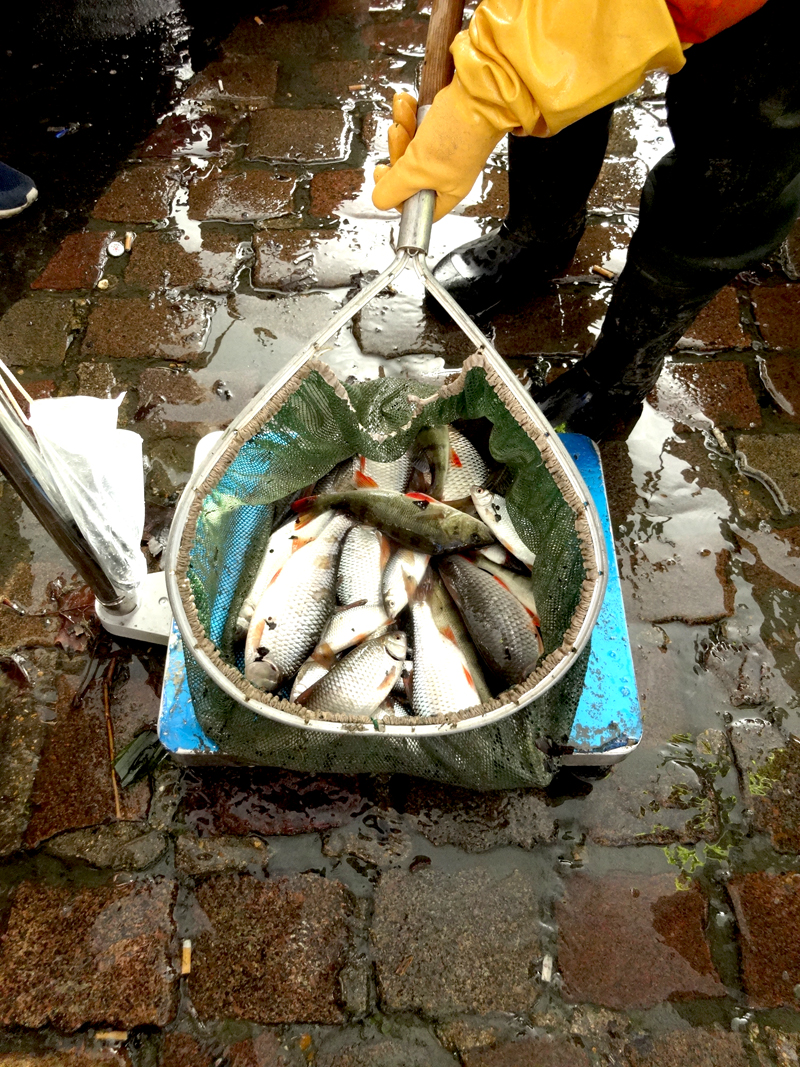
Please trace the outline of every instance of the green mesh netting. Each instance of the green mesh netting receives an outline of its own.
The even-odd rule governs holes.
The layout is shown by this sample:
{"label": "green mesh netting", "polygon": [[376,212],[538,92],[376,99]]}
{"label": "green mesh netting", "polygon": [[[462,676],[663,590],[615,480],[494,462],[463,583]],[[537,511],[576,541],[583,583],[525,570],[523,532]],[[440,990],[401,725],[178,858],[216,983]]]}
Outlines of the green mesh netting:
{"label": "green mesh netting", "polygon": [[[335,732],[276,722],[244,706],[247,698],[296,715],[299,723],[311,715],[305,709],[254,689],[241,673],[241,651],[234,643],[233,624],[257,570],[282,500],[315,481],[341,461],[357,453],[379,461],[394,460],[407,451],[421,427],[485,417],[493,426],[488,445],[495,461],[508,466],[512,481],[507,494],[508,509],[521,537],[538,555],[532,577],[546,652],[530,679],[479,710],[488,711],[524,694],[568,653],[586,604],[592,566],[587,534],[581,531],[582,503],[571,496],[551,456],[548,463],[524,426],[524,414],[475,355],[456,384],[441,389],[441,382],[389,378],[341,384],[324,365],[307,364],[244,431],[251,434],[230,460],[224,456],[204,484],[204,493],[184,529],[178,579],[197,642],[242,694],[241,704],[217,687],[186,647],[188,684],[200,726],[227,756],[242,762],[319,772],[398,772],[482,790],[548,784],[556,762],[543,754],[544,740],[566,743],[581,692],[589,651],[588,644],[564,678],[531,703],[499,721],[473,730],[422,736],[395,736],[371,729],[363,733],[364,720],[316,712],[312,716],[355,725]],[[468,718],[467,712],[439,719],[387,720],[411,728],[415,724]]]}

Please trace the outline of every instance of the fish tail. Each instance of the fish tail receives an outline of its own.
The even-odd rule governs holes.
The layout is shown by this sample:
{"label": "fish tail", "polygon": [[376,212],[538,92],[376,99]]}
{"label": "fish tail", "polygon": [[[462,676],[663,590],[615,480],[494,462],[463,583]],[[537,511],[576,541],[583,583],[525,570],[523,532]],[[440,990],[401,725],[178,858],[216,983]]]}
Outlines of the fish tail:
{"label": "fish tail", "polygon": [[378,488],[378,483],[371,477],[358,468],[354,473],[353,478],[354,483],[357,489],[373,489]]}

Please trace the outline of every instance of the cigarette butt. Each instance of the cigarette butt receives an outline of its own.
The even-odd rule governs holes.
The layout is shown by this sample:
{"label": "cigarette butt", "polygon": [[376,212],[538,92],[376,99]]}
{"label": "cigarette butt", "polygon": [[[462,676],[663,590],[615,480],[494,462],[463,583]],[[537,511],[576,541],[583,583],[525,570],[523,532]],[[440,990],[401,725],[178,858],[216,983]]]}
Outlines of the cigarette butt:
{"label": "cigarette butt", "polygon": [[593,265],[590,272],[608,279],[613,279],[616,274],[612,271],[597,265]]}
{"label": "cigarette butt", "polygon": [[259,25],[263,25],[263,21],[258,15],[254,16],[254,21]]}
{"label": "cigarette butt", "polygon": [[224,87],[223,82],[221,78],[218,79],[218,84],[220,92],[224,92]]}
{"label": "cigarette butt", "polygon": [[353,85],[349,85],[348,88],[349,91],[356,91],[363,90],[366,88],[365,84],[355,84]]}
{"label": "cigarette butt", "polygon": [[104,1030],[95,1032],[95,1039],[102,1041],[106,1041],[123,1042],[128,1040],[128,1032],[121,1030]]}
{"label": "cigarette butt", "polygon": [[124,247],[126,251],[130,251],[133,243],[135,239],[135,234],[132,232],[126,232],[124,240]]}
{"label": "cigarette butt", "polygon": [[107,289],[109,286],[109,280],[106,278],[102,278],[97,284],[97,288],[103,290]]}
{"label": "cigarette butt", "polygon": [[192,946],[191,940],[187,939],[182,942],[181,967],[181,974],[184,975],[191,973],[191,968]]}
{"label": "cigarette butt", "polygon": [[299,1042],[299,1046],[302,1051],[306,1051],[310,1047],[312,1043],[312,1039],[310,1034],[306,1033],[301,1036]]}

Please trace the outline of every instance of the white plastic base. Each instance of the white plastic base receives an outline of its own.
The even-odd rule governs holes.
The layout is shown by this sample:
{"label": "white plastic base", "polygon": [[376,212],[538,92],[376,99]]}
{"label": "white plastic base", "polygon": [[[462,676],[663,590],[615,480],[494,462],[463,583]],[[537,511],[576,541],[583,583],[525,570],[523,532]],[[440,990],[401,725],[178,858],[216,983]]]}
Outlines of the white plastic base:
{"label": "white plastic base", "polygon": [[109,613],[99,602],[95,601],[96,612],[104,628],[114,636],[160,644],[167,646],[171,627],[172,613],[167,595],[164,571],[147,574],[139,591],[140,597],[139,605],[131,614],[120,616]]}

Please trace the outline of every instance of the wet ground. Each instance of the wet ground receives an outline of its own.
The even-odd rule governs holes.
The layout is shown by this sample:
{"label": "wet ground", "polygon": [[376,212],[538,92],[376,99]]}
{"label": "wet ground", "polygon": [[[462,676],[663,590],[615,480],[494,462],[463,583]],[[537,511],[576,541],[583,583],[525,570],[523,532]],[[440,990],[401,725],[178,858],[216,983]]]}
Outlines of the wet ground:
{"label": "wet ground", "polygon": [[[112,774],[110,755],[156,724],[164,652],[111,640],[97,629],[86,592],[9,486],[0,482],[0,699],[2,706],[0,849],[0,1064],[266,1067],[312,1063],[334,1067],[651,1065],[792,1066],[800,1053],[800,727],[797,708],[800,605],[800,284],[800,230],[775,259],[726,288],[677,348],[637,422],[601,446],[646,732],[638,751],[603,780],[582,781],[564,772],[549,789],[478,795],[413,779],[319,776],[264,770],[183,767],[167,759],[126,789]],[[81,9],[39,39],[58,74],[20,73],[15,89],[28,108],[8,118],[0,154],[38,179],[42,200],[0,232],[4,286],[0,352],[33,395],[126,393],[121,416],[146,440],[148,564],[158,567],[173,505],[187,479],[196,440],[226,423],[341,303],[354,280],[388,263],[393,220],[370,207],[368,173],[382,153],[391,91],[413,84],[426,28],[426,7],[394,0],[337,0],[225,14],[203,28],[186,8],[157,11],[141,26],[96,35],[92,65],[68,48]],[[607,164],[592,197],[592,222],[569,272],[524,308],[497,316],[490,327],[498,349],[520,374],[539,378],[590,348],[612,286],[590,268],[621,269],[645,169],[668,147],[660,80],[619,104]],[[331,359],[338,368],[407,354],[456,366],[469,350],[457,331],[426,317],[416,288],[405,283],[364,312]],[[463,207],[434,228],[434,255],[496,224],[507,201],[502,151]],[[108,257],[108,240],[134,234],[130,254]],[[145,92],[115,90],[122,72],[145,79]]]}

